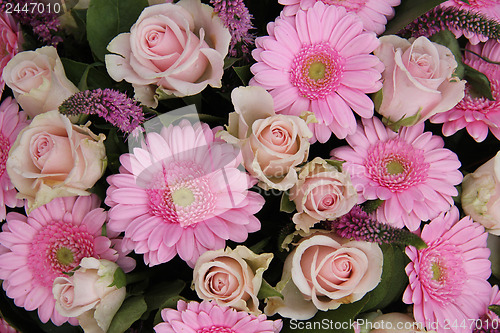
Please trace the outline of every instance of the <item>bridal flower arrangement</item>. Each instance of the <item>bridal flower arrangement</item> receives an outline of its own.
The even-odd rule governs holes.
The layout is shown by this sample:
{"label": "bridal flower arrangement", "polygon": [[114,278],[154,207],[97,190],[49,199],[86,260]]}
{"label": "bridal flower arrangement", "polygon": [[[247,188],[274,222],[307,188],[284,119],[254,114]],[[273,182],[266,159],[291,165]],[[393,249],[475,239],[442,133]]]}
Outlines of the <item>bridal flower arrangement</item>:
{"label": "bridal flower arrangement", "polygon": [[487,0],[0,0],[0,281],[0,332],[172,333],[411,332],[500,333],[500,1]]}

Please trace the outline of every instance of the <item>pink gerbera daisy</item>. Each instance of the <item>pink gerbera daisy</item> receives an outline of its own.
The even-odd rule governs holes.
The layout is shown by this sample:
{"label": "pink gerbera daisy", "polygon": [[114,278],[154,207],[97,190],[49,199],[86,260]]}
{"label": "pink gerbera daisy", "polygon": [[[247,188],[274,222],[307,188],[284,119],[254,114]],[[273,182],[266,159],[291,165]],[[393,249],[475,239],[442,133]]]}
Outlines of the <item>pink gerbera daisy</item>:
{"label": "pink gerbera daisy", "polygon": [[133,269],[135,263],[132,258],[125,259],[122,255],[112,248],[112,237],[118,235],[108,232],[108,237],[102,235],[102,229],[107,217],[106,211],[99,207],[100,202],[96,195],[89,196],[57,198],[33,211],[27,217],[15,212],[7,214],[7,223],[3,225],[3,230],[0,234],[0,243],[9,251],[0,255],[0,279],[4,280],[2,285],[8,297],[13,298],[16,305],[30,311],[37,309],[40,320],[44,323],[51,319],[54,324],[60,325],[68,320],[73,325],[78,324],[76,318],[67,318],[60,315],[55,309],[55,300],[52,294],[52,288],[54,279],[72,270],[79,265],[80,260],[85,257],[93,257],[106,259],[121,264],[125,271],[129,271]]}
{"label": "pink gerbera daisy", "polygon": [[443,148],[444,143],[441,137],[435,136],[430,132],[424,132],[424,123],[401,129],[398,134],[384,126],[378,118],[363,119],[355,134],[351,135],[346,138],[349,145],[332,150],[332,157],[347,161],[343,165],[350,174],[354,186],[358,192],[358,202],[379,199],[384,201],[376,211],[377,220],[400,227],[406,226],[413,231],[419,228],[421,222],[434,218],[440,213],[448,210],[453,203],[452,197],[458,194],[454,186],[460,183],[463,177],[458,169],[461,165],[456,155],[452,151]]}
{"label": "pink gerbera daisy", "polygon": [[177,310],[167,308],[162,310],[161,315],[164,321],[154,327],[155,333],[276,333],[280,332],[282,325],[281,319],[273,321],[267,319],[266,315],[262,314],[257,316],[248,313],[244,311],[237,311],[229,307],[218,306],[215,302],[204,301],[200,303],[196,302],[187,302],[180,300],[177,304]]}
{"label": "pink gerbera daisy", "polygon": [[488,40],[487,42],[474,45],[468,43],[466,46],[466,51],[464,54],[464,63],[474,68],[483,73],[487,73],[488,77],[500,80],[500,41],[494,40]]}
{"label": "pink gerbera daisy", "polygon": [[13,17],[9,14],[8,14],[6,10],[2,10],[0,13],[0,97],[3,92],[5,87],[5,83],[2,74],[3,70],[6,65],[18,52],[23,41],[21,35],[19,24],[17,24]]}
{"label": "pink gerbera daisy", "polygon": [[22,201],[16,198],[17,191],[12,184],[6,170],[6,164],[8,157],[9,150],[16,139],[19,133],[28,123],[25,113],[23,111],[19,111],[19,106],[11,97],[7,97],[0,105],[0,220],[4,220],[6,215],[6,206],[13,208],[16,207],[22,206]]}
{"label": "pink gerbera daisy", "polygon": [[[469,11],[480,14],[486,18],[498,21],[500,24],[500,2],[497,0],[470,0],[466,1],[460,0],[449,0],[439,5],[442,7],[454,7],[460,9]],[[457,39],[463,35],[468,39],[470,43],[474,44],[478,44],[480,42],[484,42],[488,40],[487,36],[467,30],[462,31],[459,26],[455,27],[450,27],[450,31],[452,31]]]}
{"label": "pink gerbera daisy", "polygon": [[300,10],[306,10],[313,6],[316,2],[320,1],[326,4],[345,7],[347,11],[355,13],[360,17],[366,30],[379,34],[384,33],[387,20],[392,18],[395,13],[393,7],[400,5],[401,0],[335,0],[278,0],[279,3],[285,6],[283,10],[284,15],[289,16],[293,16]]}
{"label": "pink gerbera daisy", "polygon": [[472,46],[469,44],[466,49],[473,52],[465,52],[464,63],[484,73],[489,79],[494,100],[490,100],[484,97],[474,94],[470,85],[466,84],[465,96],[458,104],[448,111],[433,116],[430,121],[434,123],[443,123],[442,133],[446,136],[452,135],[462,128],[466,128],[467,132],[479,143],[485,140],[489,131],[500,141],[500,66],[481,59],[481,57],[495,61],[500,60],[500,43],[495,40],[489,40],[485,43]]}
{"label": "pink gerbera daisy", "polygon": [[[454,206],[448,213],[442,213],[423,228],[421,238],[427,243],[428,247],[419,251],[410,246],[406,248],[406,253],[411,261],[406,268],[406,272],[409,278],[409,284],[403,296],[403,301],[408,304],[413,304],[413,313],[416,321],[423,323],[429,328],[438,325],[437,332],[465,332],[470,333],[473,326],[469,324],[482,315],[490,299],[491,287],[487,280],[491,273],[489,257],[490,252],[486,245],[487,233],[481,225],[472,221],[468,216],[459,221],[459,210]],[[446,323],[450,330],[444,329]]]}
{"label": "pink gerbera daisy", "polygon": [[18,331],[10,326],[3,318],[0,318],[0,333],[18,333]]}
{"label": "pink gerbera daisy", "polygon": [[255,39],[257,48],[251,53],[258,62],[251,67],[251,71],[255,75],[249,84],[262,86],[269,91],[273,98],[276,112],[291,115],[300,115],[305,111],[313,111],[319,123],[309,124],[314,133],[313,141],[327,142],[333,132],[339,139],[355,132],[356,122],[352,110],[365,119],[372,117],[374,106],[372,101],[366,94],[378,91],[382,85],[380,80],[383,66],[377,57],[370,54],[380,44],[374,33],[364,31],[362,22],[356,14],[346,12],[345,7],[329,6],[320,1],[306,11],[300,9],[295,17],[279,17],[267,26],[269,35]]}
{"label": "pink gerbera daisy", "polygon": [[260,230],[260,222],[253,214],[259,211],[265,202],[261,195],[247,190],[255,183],[246,172],[237,169],[240,164],[241,156],[233,146],[224,142],[215,140],[212,130],[205,124],[192,125],[187,121],[182,121],[179,125],[161,129],[161,133],[148,133],[141,148],[135,148],[131,154],[125,154],[120,157],[121,166],[119,174],[108,177],[109,186],[105,203],[111,207],[109,228],[116,231],[125,231],[124,244],[144,256],[145,263],[152,266],[169,261],[177,254],[192,267],[200,255],[206,251],[224,248],[227,238],[240,243],[246,240],[248,233]]}
{"label": "pink gerbera daisy", "polygon": [[[495,313],[487,308],[486,309],[485,313],[481,317],[481,322],[477,322],[474,329],[473,333],[500,333],[500,317]],[[491,288],[490,300],[488,305],[500,305],[500,294],[498,285],[496,285]]]}

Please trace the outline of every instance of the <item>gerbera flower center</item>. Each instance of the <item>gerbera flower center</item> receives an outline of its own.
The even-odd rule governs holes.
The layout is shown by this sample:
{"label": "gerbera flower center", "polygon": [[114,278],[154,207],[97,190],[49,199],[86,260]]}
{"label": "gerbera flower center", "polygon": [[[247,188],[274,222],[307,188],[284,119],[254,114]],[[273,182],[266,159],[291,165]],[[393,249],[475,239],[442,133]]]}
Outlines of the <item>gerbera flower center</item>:
{"label": "gerbera flower center", "polygon": [[333,49],[326,43],[318,43],[316,44],[303,46],[299,52],[294,58],[291,69],[291,83],[299,89],[301,95],[310,99],[321,99],[335,91],[339,86],[344,70],[344,58],[339,55],[337,51]]}
{"label": "gerbera flower center", "polygon": [[322,0],[322,2],[326,4],[331,5],[341,6],[352,12],[357,12],[362,9],[365,5],[367,1],[368,0]]}
{"label": "gerbera flower center", "polygon": [[466,274],[463,265],[464,262],[461,250],[456,246],[448,242],[443,243],[420,251],[421,256],[420,263],[420,273],[419,278],[422,284],[424,285],[430,296],[444,305],[452,301],[461,294],[463,284],[466,279]]}
{"label": "gerbera flower center", "polygon": [[385,141],[380,141],[373,145],[369,150],[365,162],[366,169],[368,173],[368,177],[382,186],[387,188],[393,192],[401,192],[426,180],[428,170],[430,166],[425,160],[423,150],[417,149],[403,140],[396,139]]}
{"label": "gerbera flower center", "polygon": [[197,329],[197,333],[237,333],[233,329],[225,327],[213,325],[214,326],[199,329],[198,331]]}
{"label": "gerbera flower center", "polygon": [[174,204],[179,206],[186,207],[190,205],[194,202],[195,198],[192,191],[188,188],[180,188],[173,192],[172,195],[172,199]]}
{"label": "gerbera flower center", "polygon": [[34,238],[29,250],[28,261],[28,265],[33,275],[33,281],[37,284],[51,288],[55,278],[59,276],[63,276],[62,272],[68,272],[78,266],[82,258],[94,256],[94,236],[88,232],[85,225],[78,226],[64,221],[72,216],[65,216],[63,221],[54,221],[44,227]]}
{"label": "gerbera flower center", "polygon": [[0,177],[4,174],[6,167],[6,163],[8,158],[8,154],[11,146],[10,145],[9,140],[0,133],[0,148],[1,146],[0,153]]}
{"label": "gerbera flower center", "polygon": [[[496,111],[500,109],[500,81],[492,79],[490,79],[491,89],[494,100],[490,100],[485,97],[481,96],[475,96],[471,90],[470,85],[466,84],[466,92],[465,96],[454,108],[463,111],[467,116],[465,117],[471,118],[482,119],[481,115],[475,114],[473,113],[479,112],[483,114],[487,114],[491,111]],[[492,123],[491,125],[495,127],[496,125]]]}
{"label": "gerbera flower center", "polygon": [[205,219],[215,208],[215,196],[210,189],[209,176],[205,175],[201,167],[190,161],[176,161],[163,166],[161,172],[154,176],[149,187],[146,191],[149,197],[148,203],[151,214],[160,217],[167,223],[177,223],[185,227],[195,224]]}
{"label": "gerbera flower center", "polygon": [[63,265],[69,265],[74,262],[74,258],[73,253],[70,248],[64,247],[60,247],[56,252],[56,257],[60,264],[61,263]]}

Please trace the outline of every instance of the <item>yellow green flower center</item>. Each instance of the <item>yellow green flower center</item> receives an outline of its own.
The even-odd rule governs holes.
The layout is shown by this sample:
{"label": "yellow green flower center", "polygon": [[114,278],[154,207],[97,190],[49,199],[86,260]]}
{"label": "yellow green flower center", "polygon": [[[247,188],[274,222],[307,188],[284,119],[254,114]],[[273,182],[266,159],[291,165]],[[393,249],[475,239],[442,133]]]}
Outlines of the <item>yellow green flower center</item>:
{"label": "yellow green flower center", "polygon": [[387,171],[389,174],[394,175],[403,173],[405,171],[403,165],[398,161],[393,160],[386,164]]}
{"label": "yellow green flower center", "polygon": [[324,78],[326,73],[326,66],[324,63],[320,62],[314,62],[310,65],[309,70],[309,77],[314,80],[319,80]]}
{"label": "yellow green flower center", "polygon": [[176,190],[172,193],[172,199],[175,205],[179,206],[186,207],[190,205],[194,202],[195,198],[192,191],[187,188],[183,187]]}
{"label": "yellow green flower center", "polygon": [[69,265],[73,263],[74,261],[74,259],[73,252],[69,249],[65,247],[62,247],[58,249],[56,253],[56,257],[60,264],[65,265]]}

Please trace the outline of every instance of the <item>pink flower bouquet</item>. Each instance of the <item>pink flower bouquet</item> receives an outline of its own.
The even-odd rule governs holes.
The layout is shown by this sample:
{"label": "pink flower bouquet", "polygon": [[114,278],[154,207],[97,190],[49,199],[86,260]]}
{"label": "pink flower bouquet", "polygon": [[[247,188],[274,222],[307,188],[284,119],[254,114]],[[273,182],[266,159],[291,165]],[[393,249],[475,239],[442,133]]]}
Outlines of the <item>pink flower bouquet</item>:
{"label": "pink flower bouquet", "polygon": [[0,0],[0,332],[111,333],[244,333],[344,332],[355,333],[467,333],[500,332],[500,235],[500,2],[496,0],[249,0]]}

